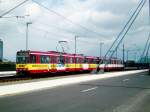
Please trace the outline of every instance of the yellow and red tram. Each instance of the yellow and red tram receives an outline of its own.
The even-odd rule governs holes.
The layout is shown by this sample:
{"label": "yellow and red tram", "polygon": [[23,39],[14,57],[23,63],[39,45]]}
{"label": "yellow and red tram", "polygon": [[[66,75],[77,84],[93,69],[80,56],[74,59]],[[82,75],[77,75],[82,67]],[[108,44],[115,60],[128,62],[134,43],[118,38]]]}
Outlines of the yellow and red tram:
{"label": "yellow and red tram", "polygon": [[[101,59],[99,57],[89,56],[85,56],[78,54],[60,53],[61,52],[51,51],[46,52],[34,51],[19,51],[17,52],[16,61],[16,70],[18,74],[31,74],[44,73],[48,73],[67,72],[78,72],[87,71],[91,71],[97,68],[98,64]],[[104,69],[108,69],[113,70],[113,69],[117,70],[122,69],[123,65],[121,64],[121,60],[116,59],[112,59],[110,64],[108,64],[105,68],[102,63],[99,67],[99,68]]]}

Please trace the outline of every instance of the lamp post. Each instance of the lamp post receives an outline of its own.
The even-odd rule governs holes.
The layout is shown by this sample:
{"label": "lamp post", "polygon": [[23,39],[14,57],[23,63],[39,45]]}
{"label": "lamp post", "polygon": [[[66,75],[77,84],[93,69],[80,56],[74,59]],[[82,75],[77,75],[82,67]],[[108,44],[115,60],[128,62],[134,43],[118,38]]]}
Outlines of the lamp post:
{"label": "lamp post", "polygon": [[78,43],[76,43],[78,36],[75,36],[75,56],[74,54],[75,62],[75,70],[76,68],[76,61],[77,61],[75,57],[77,52],[76,50],[77,46],[76,44]]}
{"label": "lamp post", "polygon": [[116,50],[116,59],[118,56],[118,47]]}
{"label": "lamp post", "polygon": [[129,53],[135,50],[127,50],[129,49],[126,50],[127,54],[127,60],[125,61],[128,61],[129,57]]}
{"label": "lamp post", "polygon": [[78,36],[75,36],[75,56],[77,52],[76,48],[77,50],[77,41],[76,43]]}
{"label": "lamp post", "polygon": [[32,25],[32,22],[27,22],[26,25],[26,52],[28,49],[28,31],[29,33],[28,29],[29,30],[28,28],[31,23]]}
{"label": "lamp post", "polygon": [[100,52],[99,57],[102,57],[102,45],[105,43],[101,42],[99,44],[100,48]]}
{"label": "lamp post", "polygon": [[123,46],[123,65],[125,63],[124,54],[125,49],[124,48],[124,43]]}

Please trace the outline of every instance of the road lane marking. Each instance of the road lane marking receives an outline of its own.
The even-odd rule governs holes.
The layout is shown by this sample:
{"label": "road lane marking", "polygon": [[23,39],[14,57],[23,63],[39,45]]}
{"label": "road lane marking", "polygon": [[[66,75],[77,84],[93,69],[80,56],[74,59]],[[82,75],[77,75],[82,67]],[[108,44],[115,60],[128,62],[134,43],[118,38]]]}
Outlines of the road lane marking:
{"label": "road lane marking", "polygon": [[125,79],[122,81],[126,82],[124,81],[129,81],[131,79]]}
{"label": "road lane marking", "polygon": [[[129,75],[134,75],[138,73],[141,73],[148,72],[147,68],[146,70],[140,70],[130,71],[118,72],[114,72],[110,73],[112,72],[106,74],[102,74],[98,75],[99,74],[92,74],[94,75],[89,74],[81,76],[72,77],[56,79],[51,80],[47,79],[42,80],[33,82],[23,82],[22,84],[22,82],[15,84],[1,85],[0,88],[0,97],[6,96],[19,94],[32,91],[36,91],[46,89],[50,89],[62,86],[63,84],[63,86],[67,85],[71,85],[85,82],[97,80],[101,80],[110,78],[114,77],[125,76],[131,74]],[[95,87],[97,86],[92,86]]]}
{"label": "road lane marking", "polygon": [[87,89],[80,91],[82,92],[86,92],[94,90],[98,88],[99,87],[95,87]]}
{"label": "road lane marking", "polygon": [[139,75],[142,76],[146,76],[144,75]]}

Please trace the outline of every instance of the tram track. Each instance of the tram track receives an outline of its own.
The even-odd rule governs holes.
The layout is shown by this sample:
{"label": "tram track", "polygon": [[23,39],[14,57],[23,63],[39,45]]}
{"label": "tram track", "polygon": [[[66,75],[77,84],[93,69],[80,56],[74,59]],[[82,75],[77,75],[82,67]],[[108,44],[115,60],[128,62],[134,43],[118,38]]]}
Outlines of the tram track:
{"label": "tram track", "polygon": [[13,82],[26,80],[30,80],[34,78],[30,77],[26,77],[14,76],[11,76],[7,77],[0,77],[0,83]]}

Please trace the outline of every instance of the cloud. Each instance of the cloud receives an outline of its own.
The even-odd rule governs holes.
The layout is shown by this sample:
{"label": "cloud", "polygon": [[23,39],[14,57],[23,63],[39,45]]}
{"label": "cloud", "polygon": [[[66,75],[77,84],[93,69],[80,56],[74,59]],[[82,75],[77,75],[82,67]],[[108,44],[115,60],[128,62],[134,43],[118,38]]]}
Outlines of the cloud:
{"label": "cloud", "polygon": [[[29,27],[29,46],[31,50],[39,50],[46,51],[55,50],[59,40],[67,40],[70,48],[69,52],[74,53],[74,38],[76,34],[80,38],[77,40],[78,46],[78,53],[82,54],[83,53],[88,55],[92,55],[99,56],[99,42],[102,41],[105,43],[104,46],[103,53],[105,53],[113,41],[117,36],[137,6],[140,0],[123,0],[125,1],[117,0],[38,0],[36,1],[44,5],[44,6],[57,12],[73,22],[72,23],[65,19],[43,8],[31,1],[28,2],[11,12],[6,16],[16,16],[29,14],[30,16],[23,18],[0,18],[0,36],[3,40],[5,49],[4,50],[4,57],[11,60],[15,60],[15,55],[17,50],[25,49],[25,42],[26,22],[30,21],[32,23]],[[149,28],[148,25],[148,4],[146,4],[144,8],[135,22],[132,27],[124,41],[124,43],[130,46],[130,42],[136,41],[137,46],[143,48],[144,45],[147,38],[147,33]],[[19,3],[24,0],[1,0],[0,5],[0,14],[4,13]],[[7,49],[12,49],[9,53]],[[80,27],[82,26],[86,27],[87,29]],[[144,39],[140,40],[142,36]]]}

